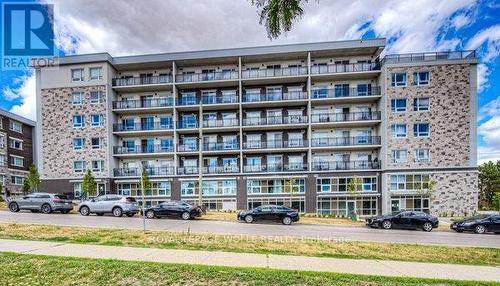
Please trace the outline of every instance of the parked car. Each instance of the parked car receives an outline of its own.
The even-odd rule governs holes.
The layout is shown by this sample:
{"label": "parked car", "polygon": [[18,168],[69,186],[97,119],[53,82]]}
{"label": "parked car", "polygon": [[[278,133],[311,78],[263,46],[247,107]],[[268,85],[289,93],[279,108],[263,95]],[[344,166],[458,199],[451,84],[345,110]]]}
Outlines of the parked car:
{"label": "parked car", "polygon": [[289,225],[293,222],[299,221],[299,214],[297,210],[294,210],[284,206],[274,205],[263,205],[247,211],[242,211],[238,213],[237,218],[240,221],[244,221],[247,223],[251,223],[255,221],[262,220],[268,220],[281,221],[284,225]]}
{"label": "parked car", "polygon": [[432,231],[433,228],[437,228],[439,223],[438,218],[423,212],[417,211],[398,211],[390,214],[379,216],[370,217],[366,219],[366,225],[375,228],[392,229],[390,228],[413,229],[421,229],[425,231]]}
{"label": "parked car", "polygon": [[193,219],[202,215],[202,211],[200,207],[185,202],[179,201],[168,201],[145,209],[145,214],[148,219],[171,216],[169,217],[179,217],[185,220]]}
{"label": "parked car", "polygon": [[469,231],[474,231],[475,233],[482,234],[488,232],[493,232],[496,234],[500,234],[500,214],[482,214],[476,216],[457,221],[453,222],[450,226],[450,228],[458,232]]}
{"label": "parked car", "polygon": [[45,193],[33,193],[25,196],[14,198],[9,200],[8,207],[11,212],[17,212],[21,210],[29,210],[33,212],[41,212],[47,214],[51,213],[54,211],[59,211],[64,214],[69,213],[73,208],[72,201],[68,199],[66,195],[59,194]]}
{"label": "parked car", "polygon": [[102,195],[97,197],[83,202],[78,205],[78,210],[82,216],[88,216],[89,214],[94,213],[100,217],[106,213],[112,213],[116,217],[121,217],[124,213],[129,217],[134,216],[138,211],[139,213],[139,208],[135,198],[126,196],[116,195]]}

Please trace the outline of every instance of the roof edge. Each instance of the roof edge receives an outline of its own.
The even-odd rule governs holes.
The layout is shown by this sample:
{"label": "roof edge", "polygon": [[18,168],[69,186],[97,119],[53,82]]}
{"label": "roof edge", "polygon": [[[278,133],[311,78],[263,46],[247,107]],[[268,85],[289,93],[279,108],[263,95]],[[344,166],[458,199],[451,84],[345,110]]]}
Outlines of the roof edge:
{"label": "roof edge", "polygon": [[0,109],[0,115],[3,116],[14,119],[15,120],[30,126],[34,127],[36,126],[36,122],[32,120],[22,116],[16,114],[1,108]]}

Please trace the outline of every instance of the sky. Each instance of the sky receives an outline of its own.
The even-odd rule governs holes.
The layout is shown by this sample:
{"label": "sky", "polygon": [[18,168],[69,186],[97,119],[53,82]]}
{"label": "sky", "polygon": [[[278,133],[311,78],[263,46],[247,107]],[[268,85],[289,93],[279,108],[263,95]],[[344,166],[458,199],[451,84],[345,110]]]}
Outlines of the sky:
{"label": "sky", "polygon": [[[362,0],[311,0],[304,4],[304,15],[295,22],[291,31],[274,40],[269,40],[264,26],[260,25],[258,12],[250,0],[105,0],[41,0],[55,5],[54,15],[57,50],[58,55],[107,52],[114,56],[154,53],[295,43],[328,41],[383,37],[387,39],[386,53],[403,53],[476,49],[479,59],[478,76],[478,163],[500,158],[500,0],[481,1],[465,0],[390,0],[384,1]],[[31,119],[35,119],[35,81],[32,70],[10,71],[0,71],[0,107]],[[37,2],[35,0],[16,2]]]}

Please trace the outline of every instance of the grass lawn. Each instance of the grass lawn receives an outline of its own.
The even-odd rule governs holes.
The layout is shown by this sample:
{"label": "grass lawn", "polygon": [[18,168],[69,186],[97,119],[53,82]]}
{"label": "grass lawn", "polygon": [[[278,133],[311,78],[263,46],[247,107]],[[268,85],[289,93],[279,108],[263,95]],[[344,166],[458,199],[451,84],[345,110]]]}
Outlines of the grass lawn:
{"label": "grass lawn", "polygon": [[444,263],[479,265],[500,265],[500,249],[438,246],[428,246],[408,244],[395,244],[366,242],[332,241],[305,239],[286,237],[267,237],[185,233],[158,231],[152,231],[145,233],[139,230],[102,229],[38,225],[8,224],[0,224],[0,238],[9,239],[40,240],[107,245],[198,250],[221,251],[248,253],[279,254],[326,257],[410,261]]}
{"label": "grass lawn", "polygon": [[329,273],[289,271],[249,268],[235,268],[225,267],[151,263],[95,259],[67,258],[6,253],[0,253],[0,285],[343,285],[382,285],[386,286],[429,285],[443,286],[452,285],[499,285],[494,283],[467,282],[410,278],[396,278]]}

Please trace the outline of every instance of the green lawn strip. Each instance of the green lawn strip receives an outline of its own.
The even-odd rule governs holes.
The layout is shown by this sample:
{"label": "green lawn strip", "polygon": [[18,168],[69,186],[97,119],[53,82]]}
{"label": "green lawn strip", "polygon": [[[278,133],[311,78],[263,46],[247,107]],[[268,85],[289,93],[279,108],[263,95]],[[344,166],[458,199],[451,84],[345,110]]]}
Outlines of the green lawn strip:
{"label": "green lawn strip", "polygon": [[255,268],[240,268],[194,265],[170,264],[147,262],[136,262],[101,259],[72,258],[8,253],[0,253],[0,285],[188,285],[321,285],[380,285],[384,286],[429,285],[443,286],[452,285],[468,286],[477,285],[499,285],[495,283],[411,278],[401,278],[374,276],[316,272],[290,271]]}
{"label": "green lawn strip", "polygon": [[444,263],[474,265],[500,265],[500,248],[484,248],[433,246],[410,244],[394,244],[369,242],[309,240],[287,237],[274,237],[242,236],[156,231],[144,232],[136,230],[85,228],[44,225],[0,224],[0,238],[7,239],[34,240],[103,245],[141,247],[153,248],[222,251],[245,253],[252,253],[325,257],[408,261],[432,263]]}

